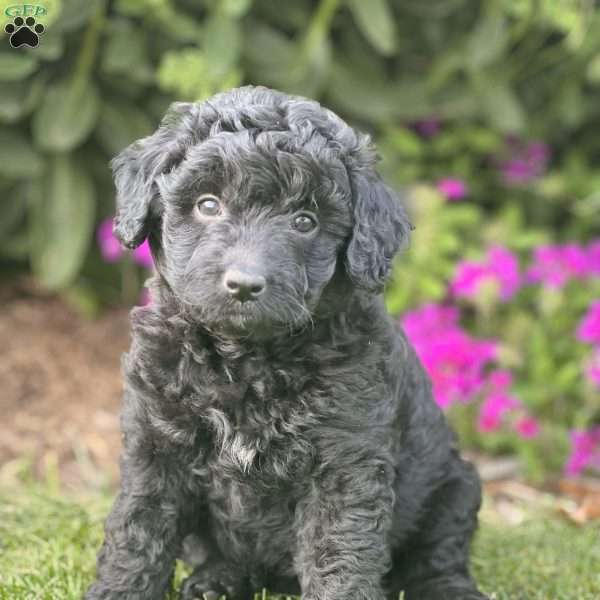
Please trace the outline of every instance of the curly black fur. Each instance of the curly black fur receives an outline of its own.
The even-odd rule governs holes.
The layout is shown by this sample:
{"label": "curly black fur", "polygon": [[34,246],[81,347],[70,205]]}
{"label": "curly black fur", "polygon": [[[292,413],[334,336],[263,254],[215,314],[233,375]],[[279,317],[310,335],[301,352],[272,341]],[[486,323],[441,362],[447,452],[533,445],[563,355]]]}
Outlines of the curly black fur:
{"label": "curly black fur", "polygon": [[[125,149],[113,162],[118,196],[117,235],[132,248],[149,236],[156,266],[152,304],[132,311],[133,342],[124,360],[122,487],[108,520],[96,580],[86,595],[86,600],[163,600],[183,545],[194,541],[202,559],[181,590],[183,599],[226,593],[233,599],[246,600],[251,590],[265,586],[278,591],[301,591],[304,600],[385,600],[405,590],[407,600],[483,600],[468,572],[468,551],[480,501],[480,485],[474,469],[460,458],[452,434],[431,395],[430,382],[399,326],[386,315],[380,292],[396,255],[411,228],[395,196],[375,172],[376,156],[369,140],[316,102],[259,87],[247,87],[220,94],[203,103],[173,105],[157,132]],[[267,287],[252,301],[241,302],[222,282],[231,268],[259,273]],[[213,194],[221,204],[218,215],[201,217],[196,204],[201,194]],[[293,228],[297,214],[309,215],[319,226],[305,233]]]}

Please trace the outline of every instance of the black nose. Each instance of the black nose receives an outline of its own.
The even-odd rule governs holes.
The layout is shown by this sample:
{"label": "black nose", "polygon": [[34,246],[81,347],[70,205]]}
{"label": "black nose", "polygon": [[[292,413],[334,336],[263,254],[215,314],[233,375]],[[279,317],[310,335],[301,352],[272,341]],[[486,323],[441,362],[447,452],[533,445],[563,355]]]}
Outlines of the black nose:
{"label": "black nose", "polygon": [[230,269],[225,273],[224,280],[224,285],[228,292],[234,297],[243,302],[256,299],[265,290],[266,284],[265,277],[259,274],[248,270],[234,269]]}

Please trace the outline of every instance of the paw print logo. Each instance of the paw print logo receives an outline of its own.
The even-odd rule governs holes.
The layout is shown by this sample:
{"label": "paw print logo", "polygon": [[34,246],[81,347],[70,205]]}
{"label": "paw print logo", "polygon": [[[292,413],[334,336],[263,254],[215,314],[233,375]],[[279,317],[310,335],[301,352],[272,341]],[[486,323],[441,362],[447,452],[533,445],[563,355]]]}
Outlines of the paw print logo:
{"label": "paw print logo", "polygon": [[34,48],[39,45],[39,35],[43,34],[45,28],[41,23],[36,24],[34,17],[27,17],[25,20],[21,17],[15,17],[12,23],[8,23],[4,29],[6,33],[10,35],[9,42],[14,49],[24,45]]}

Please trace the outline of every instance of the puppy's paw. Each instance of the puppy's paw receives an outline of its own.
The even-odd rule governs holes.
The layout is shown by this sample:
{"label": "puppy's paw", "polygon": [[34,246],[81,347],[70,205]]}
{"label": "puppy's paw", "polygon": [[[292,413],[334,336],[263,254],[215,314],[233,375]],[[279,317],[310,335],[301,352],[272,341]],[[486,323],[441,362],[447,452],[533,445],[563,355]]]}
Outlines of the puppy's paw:
{"label": "puppy's paw", "polygon": [[224,564],[213,564],[209,563],[198,568],[183,582],[180,593],[180,600],[220,600],[224,598],[228,600],[245,600],[249,596],[248,581],[235,572],[235,567]]}

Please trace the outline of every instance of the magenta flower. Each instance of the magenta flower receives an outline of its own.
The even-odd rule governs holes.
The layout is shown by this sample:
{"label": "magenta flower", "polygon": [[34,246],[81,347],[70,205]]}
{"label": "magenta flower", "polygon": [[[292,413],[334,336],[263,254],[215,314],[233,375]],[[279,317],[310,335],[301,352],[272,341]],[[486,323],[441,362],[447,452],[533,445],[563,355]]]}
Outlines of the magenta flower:
{"label": "magenta flower", "polygon": [[591,468],[600,469],[600,426],[596,426],[586,431],[584,430],[573,431],[570,436],[571,442],[571,453],[566,464],[565,469],[566,474],[572,476],[580,474],[587,468]]}
{"label": "magenta flower", "polygon": [[588,266],[590,275],[600,276],[600,238],[590,243],[587,248]]}
{"label": "magenta flower", "polygon": [[600,299],[591,304],[587,312],[580,323],[576,333],[577,339],[583,342],[587,342],[596,344],[600,344]]}
{"label": "magenta flower", "polygon": [[496,370],[491,372],[488,376],[488,382],[492,389],[498,392],[500,391],[505,392],[512,384],[512,372],[505,370]]}
{"label": "magenta flower", "polygon": [[424,138],[430,138],[434,137],[438,133],[441,128],[441,123],[439,119],[435,117],[431,117],[417,121],[412,124],[413,129],[420,135]]}
{"label": "magenta flower", "polygon": [[153,261],[149,245],[146,239],[142,244],[133,251],[133,257],[135,261],[140,265],[146,268],[152,268],[153,264]]}
{"label": "magenta flower", "polygon": [[457,401],[467,402],[473,395],[480,391],[484,382],[484,370],[487,364],[496,357],[496,345],[493,341],[473,339],[458,324],[458,312],[455,308],[432,304],[428,304],[405,315],[402,323],[432,381],[434,397],[439,405],[445,408]]}
{"label": "magenta flower", "polygon": [[518,260],[515,255],[505,248],[500,246],[493,246],[488,249],[486,259],[482,261],[462,261],[457,266],[456,273],[450,287],[452,294],[458,297],[474,298],[488,281],[497,284],[500,297],[503,301],[509,300],[519,288],[520,277]]}
{"label": "magenta flower", "polygon": [[463,199],[468,193],[468,189],[465,182],[457,178],[444,178],[437,182],[437,190],[450,201],[455,201]]}
{"label": "magenta flower", "polygon": [[516,138],[508,138],[506,150],[512,157],[500,162],[499,166],[502,178],[505,184],[511,186],[527,184],[532,180],[537,178],[545,172],[550,155],[549,147],[541,141],[537,141],[526,143]]}
{"label": "magenta flower", "polygon": [[459,313],[457,307],[432,303],[422,305],[419,309],[404,314],[402,321],[403,326],[407,334],[414,342],[421,343],[426,343],[429,339],[433,338],[438,334],[458,327]]}
{"label": "magenta flower", "polygon": [[521,407],[520,401],[509,394],[509,388],[512,383],[512,376],[509,371],[499,370],[491,373],[487,381],[487,385],[488,393],[483,402],[480,408],[478,423],[478,428],[483,432],[489,432],[499,429],[506,414]]}
{"label": "magenta flower", "polygon": [[534,418],[530,416],[524,416],[517,421],[515,425],[515,429],[520,436],[525,439],[530,439],[534,438],[539,434],[540,428],[539,422]]}
{"label": "magenta flower", "polygon": [[488,432],[498,430],[502,424],[505,414],[520,407],[520,404],[517,399],[509,395],[502,393],[494,393],[485,398],[481,406],[478,421],[478,428],[483,432]]}
{"label": "magenta flower", "polygon": [[541,245],[534,249],[533,261],[526,274],[527,281],[533,283],[541,283],[551,288],[561,289],[570,279],[581,279],[587,277],[590,272],[589,259],[586,251],[578,244],[573,243],[565,245]]}
{"label": "magenta flower", "polygon": [[99,248],[102,256],[105,262],[112,263],[117,261],[123,256],[123,249],[113,233],[113,221],[112,217],[108,217],[101,222],[97,229],[96,235]]}

